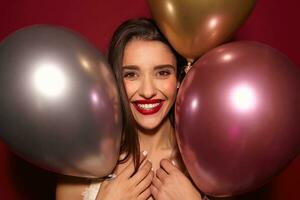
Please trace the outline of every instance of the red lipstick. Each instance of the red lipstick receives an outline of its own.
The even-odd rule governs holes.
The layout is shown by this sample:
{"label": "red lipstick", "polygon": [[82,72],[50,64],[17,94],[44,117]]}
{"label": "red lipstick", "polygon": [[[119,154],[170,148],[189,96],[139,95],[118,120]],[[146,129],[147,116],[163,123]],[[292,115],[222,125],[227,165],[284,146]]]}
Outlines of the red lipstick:
{"label": "red lipstick", "polygon": [[144,115],[149,115],[157,113],[161,108],[163,104],[164,101],[160,99],[151,99],[147,100],[137,100],[133,102],[134,105],[137,111]]}

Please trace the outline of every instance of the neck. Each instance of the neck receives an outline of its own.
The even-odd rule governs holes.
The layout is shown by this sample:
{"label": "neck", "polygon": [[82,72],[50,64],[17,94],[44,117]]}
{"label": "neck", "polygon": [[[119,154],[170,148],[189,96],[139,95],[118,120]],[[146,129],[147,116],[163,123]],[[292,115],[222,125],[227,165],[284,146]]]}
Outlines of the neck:
{"label": "neck", "polygon": [[171,124],[170,120],[167,117],[157,128],[149,130],[144,129],[140,127],[139,126],[138,131],[140,146],[140,150],[142,151],[147,150],[145,151],[151,152],[159,150],[167,150],[173,148],[175,144],[174,131],[174,129]]}

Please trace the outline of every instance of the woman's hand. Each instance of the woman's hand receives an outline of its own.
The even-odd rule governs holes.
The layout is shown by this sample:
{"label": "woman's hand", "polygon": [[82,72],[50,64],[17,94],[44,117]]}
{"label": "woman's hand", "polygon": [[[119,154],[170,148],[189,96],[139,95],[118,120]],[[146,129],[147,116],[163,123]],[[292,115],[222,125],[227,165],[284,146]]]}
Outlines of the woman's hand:
{"label": "woman's hand", "polygon": [[193,185],[189,179],[173,164],[167,159],[164,159],[160,162],[161,168],[156,170],[156,176],[152,179],[151,192],[155,199],[156,200],[180,200],[184,199],[193,200],[201,200],[201,196],[197,189]]}
{"label": "woman's hand", "polygon": [[132,159],[128,161],[129,163],[117,176],[117,177],[112,180],[108,180],[104,181],[101,185],[100,190],[97,196],[97,200],[136,200],[142,200],[146,199],[151,195],[150,188],[151,183],[154,173],[151,169],[152,167],[152,163],[145,159],[144,155],[144,160],[141,165],[138,171],[135,175],[131,177],[134,171],[134,165]]}

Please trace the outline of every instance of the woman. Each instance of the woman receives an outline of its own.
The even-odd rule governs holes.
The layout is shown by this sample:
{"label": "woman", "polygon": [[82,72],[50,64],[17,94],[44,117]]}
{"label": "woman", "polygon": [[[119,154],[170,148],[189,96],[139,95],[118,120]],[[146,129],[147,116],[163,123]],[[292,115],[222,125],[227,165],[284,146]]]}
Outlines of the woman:
{"label": "woman", "polygon": [[[158,30],[153,21],[145,19],[138,19],[136,20],[130,20],[122,24],[115,33],[112,39],[108,55],[108,60],[112,67],[120,87],[121,100],[124,114],[123,118],[125,123],[123,133],[123,141],[121,146],[120,159],[114,173],[113,179],[106,180],[102,182],[97,182],[90,184],[89,180],[84,181],[71,178],[64,178],[60,180],[57,186],[57,199],[82,199],[82,193],[85,199],[111,199],[115,200],[122,199],[144,199],[171,200],[182,199],[197,200],[201,199],[200,194],[183,172],[185,171],[181,161],[174,135],[174,104],[180,83],[180,77],[181,71],[179,67],[182,60],[170,46],[166,40]],[[140,149],[143,153],[140,155]]]}

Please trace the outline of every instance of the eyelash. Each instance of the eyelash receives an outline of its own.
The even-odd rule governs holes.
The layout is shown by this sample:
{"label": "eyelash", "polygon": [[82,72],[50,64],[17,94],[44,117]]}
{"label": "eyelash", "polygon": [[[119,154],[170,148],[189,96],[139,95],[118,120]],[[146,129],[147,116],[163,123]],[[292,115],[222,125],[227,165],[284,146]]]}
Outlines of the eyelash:
{"label": "eyelash", "polygon": [[159,71],[158,74],[159,76],[163,76],[164,77],[168,76],[172,73],[171,72],[167,70],[162,70],[164,71]]}
{"label": "eyelash", "polygon": [[[126,72],[123,74],[123,78],[128,79],[133,79],[137,77],[139,75],[134,72]],[[168,70],[164,70],[157,72],[157,76],[165,78],[166,77],[170,75],[172,73]]]}
{"label": "eyelash", "polygon": [[137,76],[138,75],[134,72],[128,72],[124,73],[123,77],[126,78],[133,78]]}

